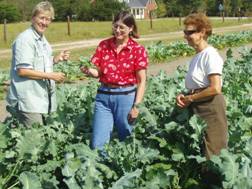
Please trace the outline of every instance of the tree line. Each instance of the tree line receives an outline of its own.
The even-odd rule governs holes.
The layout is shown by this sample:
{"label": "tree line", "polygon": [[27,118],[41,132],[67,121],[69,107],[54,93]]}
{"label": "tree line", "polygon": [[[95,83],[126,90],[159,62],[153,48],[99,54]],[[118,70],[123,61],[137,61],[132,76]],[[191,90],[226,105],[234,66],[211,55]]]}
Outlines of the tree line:
{"label": "tree line", "polygon": [[[197,12],[204,12],[206,15],[211,16],[219,16],[221,12],[222,14],[223,12],[225,16],[252,16],[252,0],[156,0],[158,3],[159,7],[157,11],[157,15],[158,17],[177,16],[184,16],[190,14],[188,13]],[[221,6],[222,10],[219,10]]]}
{"label": "tree line", "polygon": [[[154,11],[154,15],[159,18],[163,17],[184,16],[192,12],[200,11],[205,13],[210,16],[217,16],[221,14],[219,9],[220,3],[223,7],[223,13],[227,16],[251,16],[252,12],[252,0],[156,0],[158,7],[159,8]],[[119,11],[123,9],[128,9],[127,5],[121,1],[115,0],[50,0],[54,6],[56,15],[55,20],[58,21],[65,21],[68,15],[72,20],[81,21],[91,21],[98,20],[100,21],[111,20],[115,14]],[[7,22],[13,22],[26,21],[30,20],[32,8],[41,0],[0,0],[0,22],[2,23],[4,19],[7,19]]]}

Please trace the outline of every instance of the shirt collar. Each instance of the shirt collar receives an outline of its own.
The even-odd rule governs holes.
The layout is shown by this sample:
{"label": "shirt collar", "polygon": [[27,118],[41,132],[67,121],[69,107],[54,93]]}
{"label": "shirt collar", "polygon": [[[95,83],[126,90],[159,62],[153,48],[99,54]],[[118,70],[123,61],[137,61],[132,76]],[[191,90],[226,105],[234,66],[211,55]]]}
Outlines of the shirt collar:
{"label": "shirt collar", "polygon": [[[134,41],[129,37],[127,44],[123,49],[125,49],[132,50],[134,43]],[[110,41],[109,40],[110,46],[114,49],[116,49],[116,38],[114,37],[112,37]]]}
{"label": "shirt collar", "polygon": [[35,39],[36,40],[38,40],[43,41],[44,37],[44,35],[40,35],[35,29],[32,25],[31,28],[33,32]]}

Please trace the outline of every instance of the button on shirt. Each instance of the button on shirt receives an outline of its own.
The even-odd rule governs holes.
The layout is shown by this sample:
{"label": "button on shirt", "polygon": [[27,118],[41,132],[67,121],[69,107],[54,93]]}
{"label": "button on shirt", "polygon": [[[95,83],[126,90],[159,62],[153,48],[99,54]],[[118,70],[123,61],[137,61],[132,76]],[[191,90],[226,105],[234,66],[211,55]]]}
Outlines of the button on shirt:
{"label": "button on shirt", "polygon": [[[191,61],[189,67],[185,80],[185,84],[186,88],[190,90],[208,87],[210,83],[209,82],[208,76],[211,74],[217,74],[222,75],[223,63],[223,61],[216,49],[211,46],[209,46],[202,51],[196,54]],[[222,78],[221,80],[221,85],[222,83]]]}
{"label": "button on shirt", "polygon": [[148,65],[148,59],[146,51],[143,46],[139,45],[137,42],[130,38],[129,39],[126,46],[117,54],[116,50],[116,46],[115,41],[117,40],[113,37],[102,41],[97,48],[96,51],[91,60],[101,71],[100,82],[110,84],[122,85],[135,84],[137,83],[136,74],[136,70],[146,69]]}
{"label": "button on shirt", "polygon": [[50,87],[52,96],[51,99],[51,111],[55,111],[56,109],[55,82],[44,79],[40,80],[35,80],[24,77],[18,76],[17,71],[18,68],[31,69],[43,72],[53,72],[53,62],[52,51],[51,47],[48,42],[44,36],[40,36],[32,27],[30,27],[19,35],[14,42],[12,48],[12,54],[11,79],[11,83],[9,91],[7,96],[7,100],[8,104],[14,107],[17,106],[19,110],[26,112],[37,113],[48,113],[49,101],[48,92],[48,88]]}

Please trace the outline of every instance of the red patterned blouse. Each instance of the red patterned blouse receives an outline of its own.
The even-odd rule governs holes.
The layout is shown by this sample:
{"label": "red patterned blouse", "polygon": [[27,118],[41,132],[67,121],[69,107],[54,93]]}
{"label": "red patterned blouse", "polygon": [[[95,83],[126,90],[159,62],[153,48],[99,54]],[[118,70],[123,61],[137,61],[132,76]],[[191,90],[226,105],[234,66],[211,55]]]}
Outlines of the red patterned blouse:
{"label": "red patterned blouse", "polygon": [[101,71],[100,82],[108,84],[123,85],[137,84],[136,71],[143,69],[147,69],[148,63],[148,57],[145,48],[137,43],[137,42],[130,38],[129,39],[127,45],[121,50],[119,54],[116,53],[115,37],[114,37],[101,41],[97,48],[95,53],[91,59],[92,63],[96,65]]}

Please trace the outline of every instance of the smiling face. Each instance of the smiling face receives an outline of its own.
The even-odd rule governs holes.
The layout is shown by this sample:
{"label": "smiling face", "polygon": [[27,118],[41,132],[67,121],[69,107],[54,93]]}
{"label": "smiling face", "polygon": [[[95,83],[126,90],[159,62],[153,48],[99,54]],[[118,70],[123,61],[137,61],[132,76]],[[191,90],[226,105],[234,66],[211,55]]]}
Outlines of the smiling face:
{"label": "smiling face", "polygon": [[194,48],[198,47],[203,40],[205,40],[204,38],[205,34],[205,30],[203,29],[202,31],[198,31],[197,27],[194,25],[185,25],[184,34],[184,38],[187,40],[188,44]]}
{"label": "smiling face", "polygon": [[130,32],[132,32],[132,27],[129,27],[123,23],[123,22],[119,20],[120,21],[118,21],[114,23],[113,23],[112,27],[113,33],[117,41],[118,40],[127,40],[129,37]]}
{"label": "smiling face", "polygon": [[51,15],[49,11],[39,12],[36,16],[33,16],[32,20],[32,24],[34,28],[38,33],[42,35],[45,32],[52,20]]}

